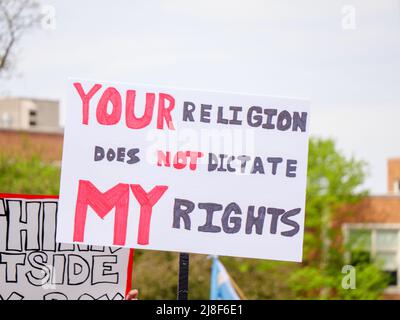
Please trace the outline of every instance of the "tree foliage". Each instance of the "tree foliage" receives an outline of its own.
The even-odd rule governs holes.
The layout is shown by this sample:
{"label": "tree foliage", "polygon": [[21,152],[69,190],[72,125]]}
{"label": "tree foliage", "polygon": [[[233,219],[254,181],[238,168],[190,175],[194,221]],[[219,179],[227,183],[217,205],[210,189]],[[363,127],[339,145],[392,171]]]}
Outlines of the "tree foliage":
{"label": "tree foliage", "polygon": [[5,193],[42,194],[51,195],[57,195],[59,191],[59,187],[60,171],[59,167],[53,165],[42,161],[39,156],[35,155],[28,158],[0,154],[0,192]]}
{"label": "tree foliage", "polygon": [[[304,298],[317,298],[321,299],[334,298],[344,299],[351,297],[365,298],[370,297],[379,297],[387,283],[385,275],[379,271],[379,267],[372,264],[356,266],[356,289],[343,289],[342,280],[345,275],[341,268],[349,262],[345,260],[345,252],[346,248],[340,237],[341,229],[334,224],[339,210],[347,205],[358,201],[368,193],[360,188],[366,176],[366,163],[355,159],[352,157],[348,158],[338,151],[333,140],[311,139],[309,153],[306,210],[306,229],[303,248],[303,262],[302,267],[292,273],[288,279],[288,283],[297,296]],[[374,274],[374,277],[368,277],[367,274]],[[370,285],[365,285],[367,279]]]}

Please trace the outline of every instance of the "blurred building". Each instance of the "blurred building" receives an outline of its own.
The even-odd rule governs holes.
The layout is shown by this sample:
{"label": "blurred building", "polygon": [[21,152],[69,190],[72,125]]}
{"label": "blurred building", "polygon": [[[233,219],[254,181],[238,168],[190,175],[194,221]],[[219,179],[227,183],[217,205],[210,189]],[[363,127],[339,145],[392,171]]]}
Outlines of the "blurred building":
{"label": "blurred building", "polygon": [[17,98],[9,98],[5,99],[0,99],[0,128],[4,129],[25,130],[56,131],[60,129],[59,124],[59,103],[56,101],[33,99]]}
{"label": "blurred building", "polygon": [[342,228],[345,241],[353,244],[348,253],[350,264],[356,265],[358,262],[367,261],[376,261],[381,264],[381,268],[390,276],[390,285],[386,292],[386,297],[391,298],[400,299],[400,158],[388,160],[388,170],[387,193],[384,195],[367,197],[357,204],[350,206],[351,215],[342,218]]}
{"label": "blurred building", "polygon": [[59,124],[59,101],[23,98],[7,98],[5,99],[0,99],[0,150],[2,154],[26,157],[30,157],[33,155],[41,156],[43,159],[59,163],[61,158],[63,137],[63,130]]}

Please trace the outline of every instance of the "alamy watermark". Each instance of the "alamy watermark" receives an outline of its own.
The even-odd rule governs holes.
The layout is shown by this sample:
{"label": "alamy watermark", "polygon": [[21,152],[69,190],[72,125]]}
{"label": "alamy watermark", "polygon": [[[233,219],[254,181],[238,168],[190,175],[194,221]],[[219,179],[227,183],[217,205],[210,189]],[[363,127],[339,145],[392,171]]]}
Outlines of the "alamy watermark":
{"label": "alamy watermark", "polygon": [[56,29],[56,10],[54,6],[50,5],[45,5],[41,7],[41,18],[40,22],[42,29],[46,30],[50,30],[52,31]]}
{"label": "alamy watermark", "polygon": [[54,266],[50,265],[46,265],[42,266],[41,270],[44,275],[43,279],[41,281],[41,287],[45,290],[54,290],[56,289],[56,285],[54,280],[56,279],[56,270]]}
{"label": "alamy watermark", "polygon": [[343,289],[347,290],[351,289],[352,290],[356,289],[356,269],[354,266],[350,265],[344,265],[341,271],[344,275],[342,279],[341,285]]}
{"label": "alamy watermark", "polygon": [[343,30],[355,30],[357,21],[356,20],[356,9],[354,5],[343,5],[341,9],[342,18],[341,21],[341,26]]}

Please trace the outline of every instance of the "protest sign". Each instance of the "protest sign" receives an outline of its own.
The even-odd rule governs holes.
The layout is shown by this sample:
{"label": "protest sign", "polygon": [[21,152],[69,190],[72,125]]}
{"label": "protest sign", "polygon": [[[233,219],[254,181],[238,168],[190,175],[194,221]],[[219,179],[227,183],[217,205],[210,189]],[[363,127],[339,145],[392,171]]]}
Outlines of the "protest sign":
{"label": "protest sign", "polygon": [[304,224],[305,198],[308,147],[309,114],[307,100],[167,88],[156,86],[76,80],[69,82],[62,167],[58,229],[58,241],[121,246],[148,249],[296,261],[301,261]]}
{"label": "protest sign", "polygon": [[58,197],[50,196],[40,196],[0,194],[0,300],[65,300],[69,299],[88,300],[98,299],[103,300],[122,300],[127,292],[131,287],[131,280],[133,251],[125,248],[66,244],[56,243],[56,225],[58,205]]}

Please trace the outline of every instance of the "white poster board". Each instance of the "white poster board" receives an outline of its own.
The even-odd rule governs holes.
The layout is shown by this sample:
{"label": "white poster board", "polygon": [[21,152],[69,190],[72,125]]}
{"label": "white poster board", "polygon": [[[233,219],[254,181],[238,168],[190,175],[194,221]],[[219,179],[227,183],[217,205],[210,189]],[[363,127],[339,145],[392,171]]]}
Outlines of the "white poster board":
{"label": "white poster board", "polygon": [[74,242],[99,245],[112,245],[136,248],[294,261],[301,261],[304,222],[309,120],[308,104],[306,100],[168,88],[145,85],[74,80],[69,83],[63,155],[57,240],[61,242]]}
{"label": "white poster board", "polygon": [[24,195],[10,195],[0,194],[0,300],[120,300],[124,299],[126,293],[131,287],[132,257],[133,251],[126,248],[65,244],[55,243],[58,202],[57,197]]}

